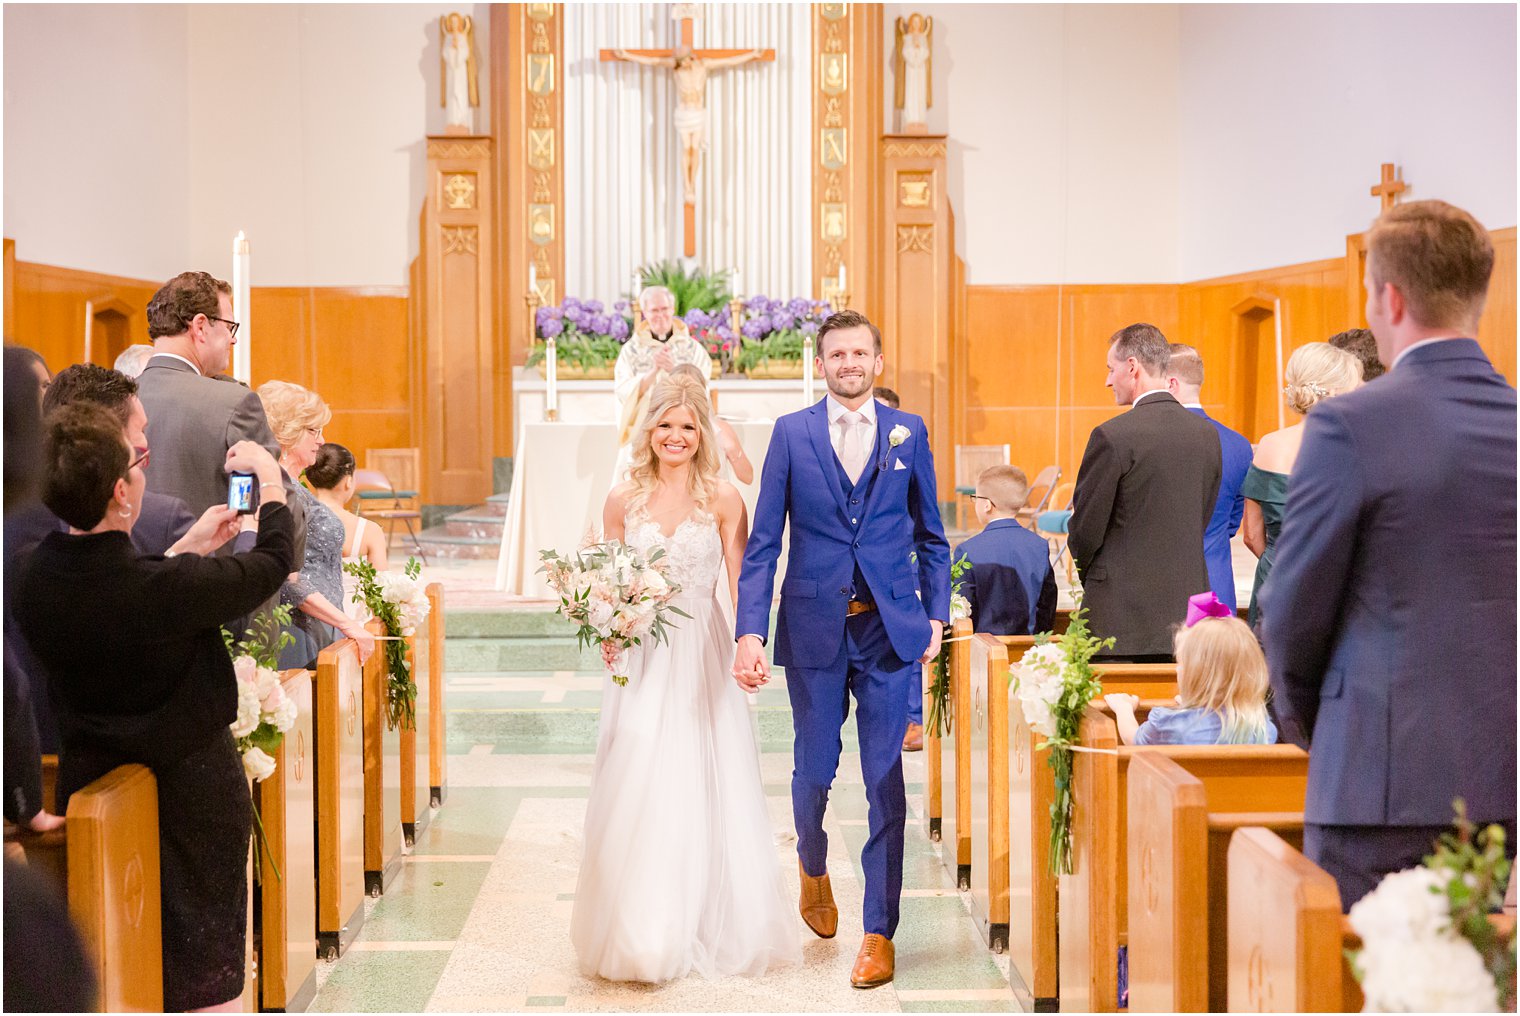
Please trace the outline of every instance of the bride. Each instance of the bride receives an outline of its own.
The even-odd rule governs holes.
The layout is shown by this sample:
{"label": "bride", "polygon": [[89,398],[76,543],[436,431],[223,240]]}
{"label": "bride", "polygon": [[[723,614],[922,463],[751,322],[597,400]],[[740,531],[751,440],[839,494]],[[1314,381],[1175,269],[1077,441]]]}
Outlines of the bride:
{"label": "bride", "polygon": [[801,957],[800,944],[774,849],[746,696],[729,676],[735,647],[718,598],[719,571],[726,565],[729,602],[733,603],[748,531],[745,508],[736,488],[718,479],[719,453],[707,396],[701,384],[676,376],[656,383],[634,441],[630,480],[615,487],[604,504],[604,535],[643,550],[665,549],[669,575],[682,589],[674,603],[692,617],[678,618],[667,643],[630,648],[627,687],[605,680],[599,735],[584,830],[584,849],[570,932],[582,972],[614,980],[661,983],[696,971],[709,979],[736,974],[753,976]]}

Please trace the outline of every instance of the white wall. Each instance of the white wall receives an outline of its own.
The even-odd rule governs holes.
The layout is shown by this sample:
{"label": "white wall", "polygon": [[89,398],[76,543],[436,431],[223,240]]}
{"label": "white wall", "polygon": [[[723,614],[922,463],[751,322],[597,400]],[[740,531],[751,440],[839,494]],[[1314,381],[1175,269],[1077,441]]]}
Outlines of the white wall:
{"label": "white wall", "polygon": [[183,6],[7,5],[3,12],[4,36],[4,235],[17,241],[18,259],[131,277],[166,278],[184,268],[188,237],[187,12]]}
{"label": "white wall", "polygon": [[[949,134],[948,188],[957,218],[957,244],[972,284],[1175,281],[1178,272],[1179,18],[1176,5],[1042,5],[886,4],[884,54],[890,61],[896,18],[917,9],[934,16],[933,106],[929,112],[930,131]],[[893,128],[891,65],[885,76],[887,129]]]}
{"label": "white wall", "polygon": [[1466,208],[1490,229],[1516,225],[1516,9],[1509,4],[1489,6],[1439,5],[1185,6],[1182,11],[1182,279],[1190,280],[1341,255],[1346,235],[1364,230],[1380,207],[1368,192],[1383,161],[1398,164],[1411,188],[1402,199],[1441,198]]}
{"label": "white wall", "polygon": [[407,285],[407,265],[415,255],[425,166],[424,136],[442,130],[437,22],[439,15],[457,9],[475,17],[481,99],[476,130],[489,131],[487,5],[135,5],[4,7],[5,166],[4,229],[20,259],[157,280],[194,266],[229,276],[232,236],[241,228],[250,236],[256,285]]}

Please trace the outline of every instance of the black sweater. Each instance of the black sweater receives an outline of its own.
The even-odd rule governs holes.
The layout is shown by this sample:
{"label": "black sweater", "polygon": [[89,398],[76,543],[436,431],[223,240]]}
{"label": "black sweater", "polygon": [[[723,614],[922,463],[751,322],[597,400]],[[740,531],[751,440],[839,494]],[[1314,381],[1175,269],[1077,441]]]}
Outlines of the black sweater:
{"label": "black sweater", "polygon": [[172,762],[202,748],[237,718],[236,678],[219,628],[266,602],[292,570],[292,515],[284,505],[270,504],[261,509],[258,541],[249,553],[225,556],[181,555],[170,559],[139,556],[125,532],[84,535],[50,534],[37,548],[23,570],[13,608],[30,647],[48,671],[66,752],[70,746],[87,746],[137,757],[149,764]]}

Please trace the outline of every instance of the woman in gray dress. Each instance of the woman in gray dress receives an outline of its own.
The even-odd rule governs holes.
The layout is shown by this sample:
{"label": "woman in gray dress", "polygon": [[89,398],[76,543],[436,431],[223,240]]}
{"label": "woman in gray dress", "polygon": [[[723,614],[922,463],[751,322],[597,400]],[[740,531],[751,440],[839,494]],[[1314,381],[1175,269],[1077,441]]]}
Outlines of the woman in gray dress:
{"label": "woman in gray dress", "polygon": [[[359,645],[361,660],[367,659],[375,645],[373,636],[343,610],[342,555],[345,535],[343,522],[302,484],[295,482],[292,497],[304,505],[306,520],[305,554],[298,572],[281,588],[281,603],[296,608],[290,632],[297,641],[281,654],[280,666],[311,668],[319,652],[341,638],[353,638]],[[258,389],[271,428],[281,448],[280,464],[288,479],[297,480],[313,462],[324,441],[323,429],[333,414],[317,394],[290,382],[269,381]]]}

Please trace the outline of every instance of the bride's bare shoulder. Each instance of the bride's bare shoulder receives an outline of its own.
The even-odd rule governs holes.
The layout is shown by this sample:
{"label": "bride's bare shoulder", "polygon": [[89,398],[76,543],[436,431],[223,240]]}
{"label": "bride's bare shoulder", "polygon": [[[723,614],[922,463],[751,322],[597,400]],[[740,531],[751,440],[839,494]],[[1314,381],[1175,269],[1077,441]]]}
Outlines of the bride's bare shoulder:
{"label": "bride's bare shoulder", "polygon": [[626,509],[633,490],[633,485],[631,481],[626,481],[615,486],[608,494],[604,507],[609,509],[614,508],[621,511]]}
{"label": "bride's bare shoulder", "polygon": [[738,518],[744,510],[744,505],[742,497],[735,486],[729,482],[720,480],[717,485],[714,501],[714,506],[717,515],[725,519]]}

